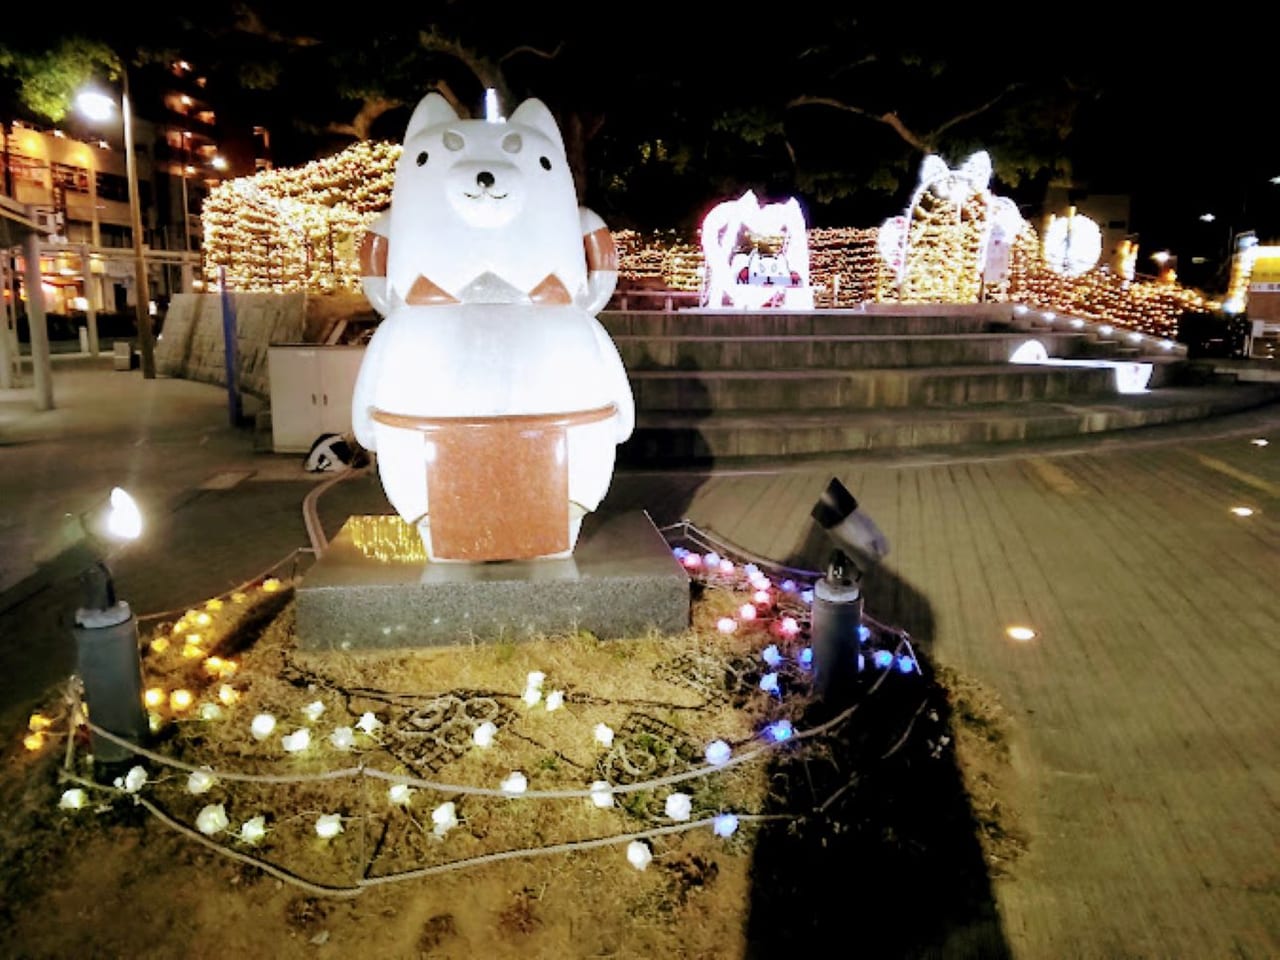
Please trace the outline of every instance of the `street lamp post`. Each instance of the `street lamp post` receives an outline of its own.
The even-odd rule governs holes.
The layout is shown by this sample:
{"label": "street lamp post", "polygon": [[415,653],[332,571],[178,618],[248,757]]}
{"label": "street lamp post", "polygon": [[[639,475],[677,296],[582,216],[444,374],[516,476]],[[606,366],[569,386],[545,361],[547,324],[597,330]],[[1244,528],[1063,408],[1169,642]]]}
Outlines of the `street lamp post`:
{"label": "street lamp post", "polygon": [[[123,123],[126,163],[135,264],[135,307],[143,378],[155,379],[154,340],[150,312],[150,294],[144,253],[139,183],[134,139],[132,110],[127,69],[121,68],[122,90],[120,106]],[[78,107],[91,119],[104,121],[115,103],[100,92],[86,90],[77,97]]]}
{"label": "street lamp post", "polygon": [[142,372],[145,379],[154,379],[156,375],[152,326],[149,308],[150,302],[150,292],[144,255],[139,183],[133,129],[132,111],[127,69],[122,68],[122,89],[121,106],[123,122],[135,262],[136,312]]}
{"label": "street lamp post", "polygon": [[187,178],[189,171],[189,164],[190,150],[189,144],[190,132],[183,130],[182,135],[183,148],[182,169],[182,191],[184,246],[184,251],[189,253],[191,249],[190,244],[189,221],[189,207]]}

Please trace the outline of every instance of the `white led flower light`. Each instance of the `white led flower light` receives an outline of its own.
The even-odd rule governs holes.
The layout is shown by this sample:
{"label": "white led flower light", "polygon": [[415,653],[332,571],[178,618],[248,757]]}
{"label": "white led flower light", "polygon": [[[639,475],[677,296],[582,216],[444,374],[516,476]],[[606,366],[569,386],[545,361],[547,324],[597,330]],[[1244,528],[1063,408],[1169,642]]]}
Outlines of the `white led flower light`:
{"label": "white led flower light", "polygon": [[340,814],[326,814],[318,817],[315,823],[314,829],[318,836],[325,839],[330,839],[343,832],[343,828]]}
{"label": "white led flower light", "polygon": [[290,734],[285,735],[282,739],[282,746],[285,751],[291,753],[301,752],[309,748],[310,744],[310,731],[305,728],[301,728]]}
{"label": "white led flower light", "polygon": [[275,729],[277,721],[275,717],[270,714],[263,713],[255,716],[251,723],[251,733],[254,738],[259,741],[264,740],[272,734]]}
{"label": "white led flower light", "polygon": [[732,814],[722,814],[715,817],[713,823],[713,831],[718,836],[726,838],[735,833],[738,827],[738,817]]}
{"label": "white led flower light", "polygon": [[392,805],[409,806],[414,791],[406,784],[400,783],[391,786],[388,790],[388,800]]}
{"label": "white led flower light", "polygon": [[665,801],[665,812],[668,817],[677,821],[686,821],[690,819],[692,807],[690,796],[682,793],[671,793]]}
{"label": "white led flower light", "polygon": [[593,804],[599,808],[611,808],[614,804],[614,799],[613,794],[607,781],[594,781],[591,785],[591,799]]}
{"label": "white led flower light", "polygon": [[341,751],[346,751],[351,749],[354,745],[354,732],[351,727],[343,726],[335,729],[330,735],[329,740],[333,747]]}
{"label": "white led flower light", "polygon": [[542,692],[538,687],[528,686],[521,697],[527,706],[532,707],[536,705],[542,698]]}
{"label": "white led flower light", "polygon": [[229,823],[223,804],[206,805],[198,814],[196,820],[196,826],[199,831],[207,836],[211,836],[225,830]]}
{"label": "white led flower light", "polygon": [[125,792],[132,794],[137,793],[147,781],[147,774],[145,769],[140,766],[134,766],[128,772],[123,779],[121,785]]}
{"label": "white led flower light", "polygon": [[489,748],[492,744],[497,730],[496,725],[490,721],[486,721],[477,726],[474,731],[472,739],[475,745],[482,748]]}
{"label": "white led flower light", "polygon": [[317,700],[309,704],[302,708],[302,712],[310,722],[315,722],[325,712],[325,707],[323,703]]}
{"label": "white led flower light", "polygon": [[258,815],[243,823],[238,834],[240,840],[251,845],[256,845],[266,836],[265,816]]}
{"label": "white led flower light", "polygon": [[78,810],[84,807],[87,801],[87,796],[84,790],[80,788],[73,788],[67,790],[61,795],[58,806],[62,809]]}
{"label": "white led flower light", "polygon": [[554,711],[563,706],[564,698],[564,692],[559,690],[554,690],[546,696],[546,707],[547,711]]}
{"label": "white led flower light", "polygon": [[219,703],[208,702],[201,705],[199,713],[199,718],[203,721],[214,721],[222,719],[224,715],[223,708]]}
{"label": "white led flower light", "polygon": [[207,792],[212,788],[217,780],[209,770],[197,770],[190,773],[187,783],[187,791],[194,795],[202,794]]}
{"label": "white led flower light", "polygon": [[513,771],[510,775],[501,782],[501,790],[510,795],[516,795],[523,794],[527,789],[527,780],[524,774],[518,771]]}
{"label": "white led flower light", "polygon": [[596,742],[606,747],[612,746],[614,737],[614,731],[607,725],[603,723],[598,723],[594,729],[594,738]]}
{"label": "white led flower light", "polygon": [[714,766],[720,766],[726,763],[730,759],[731,753],[731,748],[724,740],[716,740],[709,744],[705,751],[705,757],[708,763]]}
{"label": "white led flower light", "polygon": [[433,829],[434,835],[443,837],[451,829],[457,826],[459,821],[456,815],[456,810],[454,802],[446,802],[438,806],[432,813]]}
{"label": "white led flower light", "polygon": [[647,867],[654,857],[648,845],[642,841],[634,840],[628,844],[626,854],[628,862],[636,869],[642,871]]}
{"label": "white led flower light", "polygon": [[372,712],[365,712],[355,726],[365,734],[371,734],[381,727],[381,723]]}

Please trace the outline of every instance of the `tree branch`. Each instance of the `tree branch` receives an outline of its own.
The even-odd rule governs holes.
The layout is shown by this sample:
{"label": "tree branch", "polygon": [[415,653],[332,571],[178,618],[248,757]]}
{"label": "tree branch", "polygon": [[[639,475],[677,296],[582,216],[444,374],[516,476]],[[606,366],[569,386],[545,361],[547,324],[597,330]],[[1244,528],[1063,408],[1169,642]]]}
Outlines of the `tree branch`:
{"label": "tree branch", "polygon": [[921,152],[928,153],[931,149],[930,143],[905,125],[894,110],[878,115],[864,109],[834,98],[803,95],[794,98],[786,104],[787,109],[811,105],[824,106],[866,117],[889,126],[907,143]]}
{"label": "tree branch", "polygon": [[369,139],[371,125],[383,114],[402,105],[403,101],[375,96],[366,96],[357,114],[350,123],[330,122],[326,128],[327,132],[349,135],[361,141]]}
{"label": "tree branch", "polygon": [[237,4],[235,8],[236,17],[233,29],[243,33],[262,37],[270,41],[290,46],[308,47],[318,45],[320,41],[311,37],[282,34],[267,27],[257,12],[246,4]]}
{"label": "tree branch", "polygon": [[465,46],[459,41],[442,36],[433,28],[419,32],[419,42],[424,49],[446,55],[456,60],[468,69],[484,88],[496,88],[503,103],[509,99],[509,93],[501,67],[490,59]]}
{"label": "tree branch", "polygon": [[513,57],[522,53],[527,53],[548,60],[554,59],[559,56],[564,47],[564,43],[560,42],[553,51],[548,52],[529,45],[522,45],[516,47],[499,57],[497,62],[501,64]]}
{"label": "tree branch", "polygon": [[929,141],[935,142],[948,129],[958,124],[974,117],[991,109],[1003,98],[1024,84],[1017,82],[1008,86],[982,105],[954,117],[937,127],[929,137]]}

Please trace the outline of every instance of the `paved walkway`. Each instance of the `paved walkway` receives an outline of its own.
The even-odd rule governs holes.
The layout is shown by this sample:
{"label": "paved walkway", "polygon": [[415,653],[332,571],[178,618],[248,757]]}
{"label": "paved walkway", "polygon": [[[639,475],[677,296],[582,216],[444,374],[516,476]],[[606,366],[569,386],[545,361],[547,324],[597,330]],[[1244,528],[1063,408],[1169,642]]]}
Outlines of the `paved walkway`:
{"label": "paved walkway", "polygon": [[[1009,798],[1031,835],[1027,854],[993,887],[1009,952],[1017,958],[1280,958],[1280,404],[1223,420],[1076,443],[971,450],[708,473],[619,473],[602,510],[647,509],[659,524],[687,517],[761,556],[813,566],[826,551],[807,514],[830,476],[840,476],[888,535],[894,548],[883,568],[868,574],[868,610],[906,628],[936,661],[966,672],[997,693],[1011,717],[1016,790]],[[321,478],[303,472],[300,457],[255,453],[249,429],[229,426],[224,392],[201,383],[155,380],[68,358],[55,361],[55,411],[36,415],[18,390],[0,398],[0,728],[11,731],[43,690],[74,668],[67,621],[75,604],[73,553],[42,565],[36,559],[57,552],[62,513],[83,509],[115,483],[136,491],[153,526],[145,541],[112,560],[120,593],[141,612],[181,608],[247,580],[307,543],[300,503]],[[320,518],[331,536],[351,512],[387,511],[375,477],[339,482],[320,497]],[[1012,623],[1030,624],[1040,635],[1030,643],[1011,642],[1003,631]],[[1254,508],[1249,518],[1229,512],[1234,505]]]}

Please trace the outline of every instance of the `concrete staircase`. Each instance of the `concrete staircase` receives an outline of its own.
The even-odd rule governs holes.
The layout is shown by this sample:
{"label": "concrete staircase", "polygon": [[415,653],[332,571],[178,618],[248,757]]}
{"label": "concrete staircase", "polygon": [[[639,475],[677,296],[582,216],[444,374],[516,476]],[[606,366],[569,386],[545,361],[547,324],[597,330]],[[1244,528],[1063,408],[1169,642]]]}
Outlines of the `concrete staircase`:
{"label": "concrete staircase", "polygon": [[[631,379],[637,407],[637,430],[619,450],[619,464],[638,467],[783,457],[812,458],[850,453],[1059,438],[1202,418],[1254,406],[1280,395],[1280,385],[1223,384],[1187,360],[1182,345],[1003,304],[949,307],[868,305],[867,309],[805,313],[706,311],[602,313],[600,319],[613,337]],[[1033,338],[1041,342],[1050,358],[1152,362],[1151,390],[1142,394],[1120,394],[1110,367],[1010,364],[1012,351]]]}

